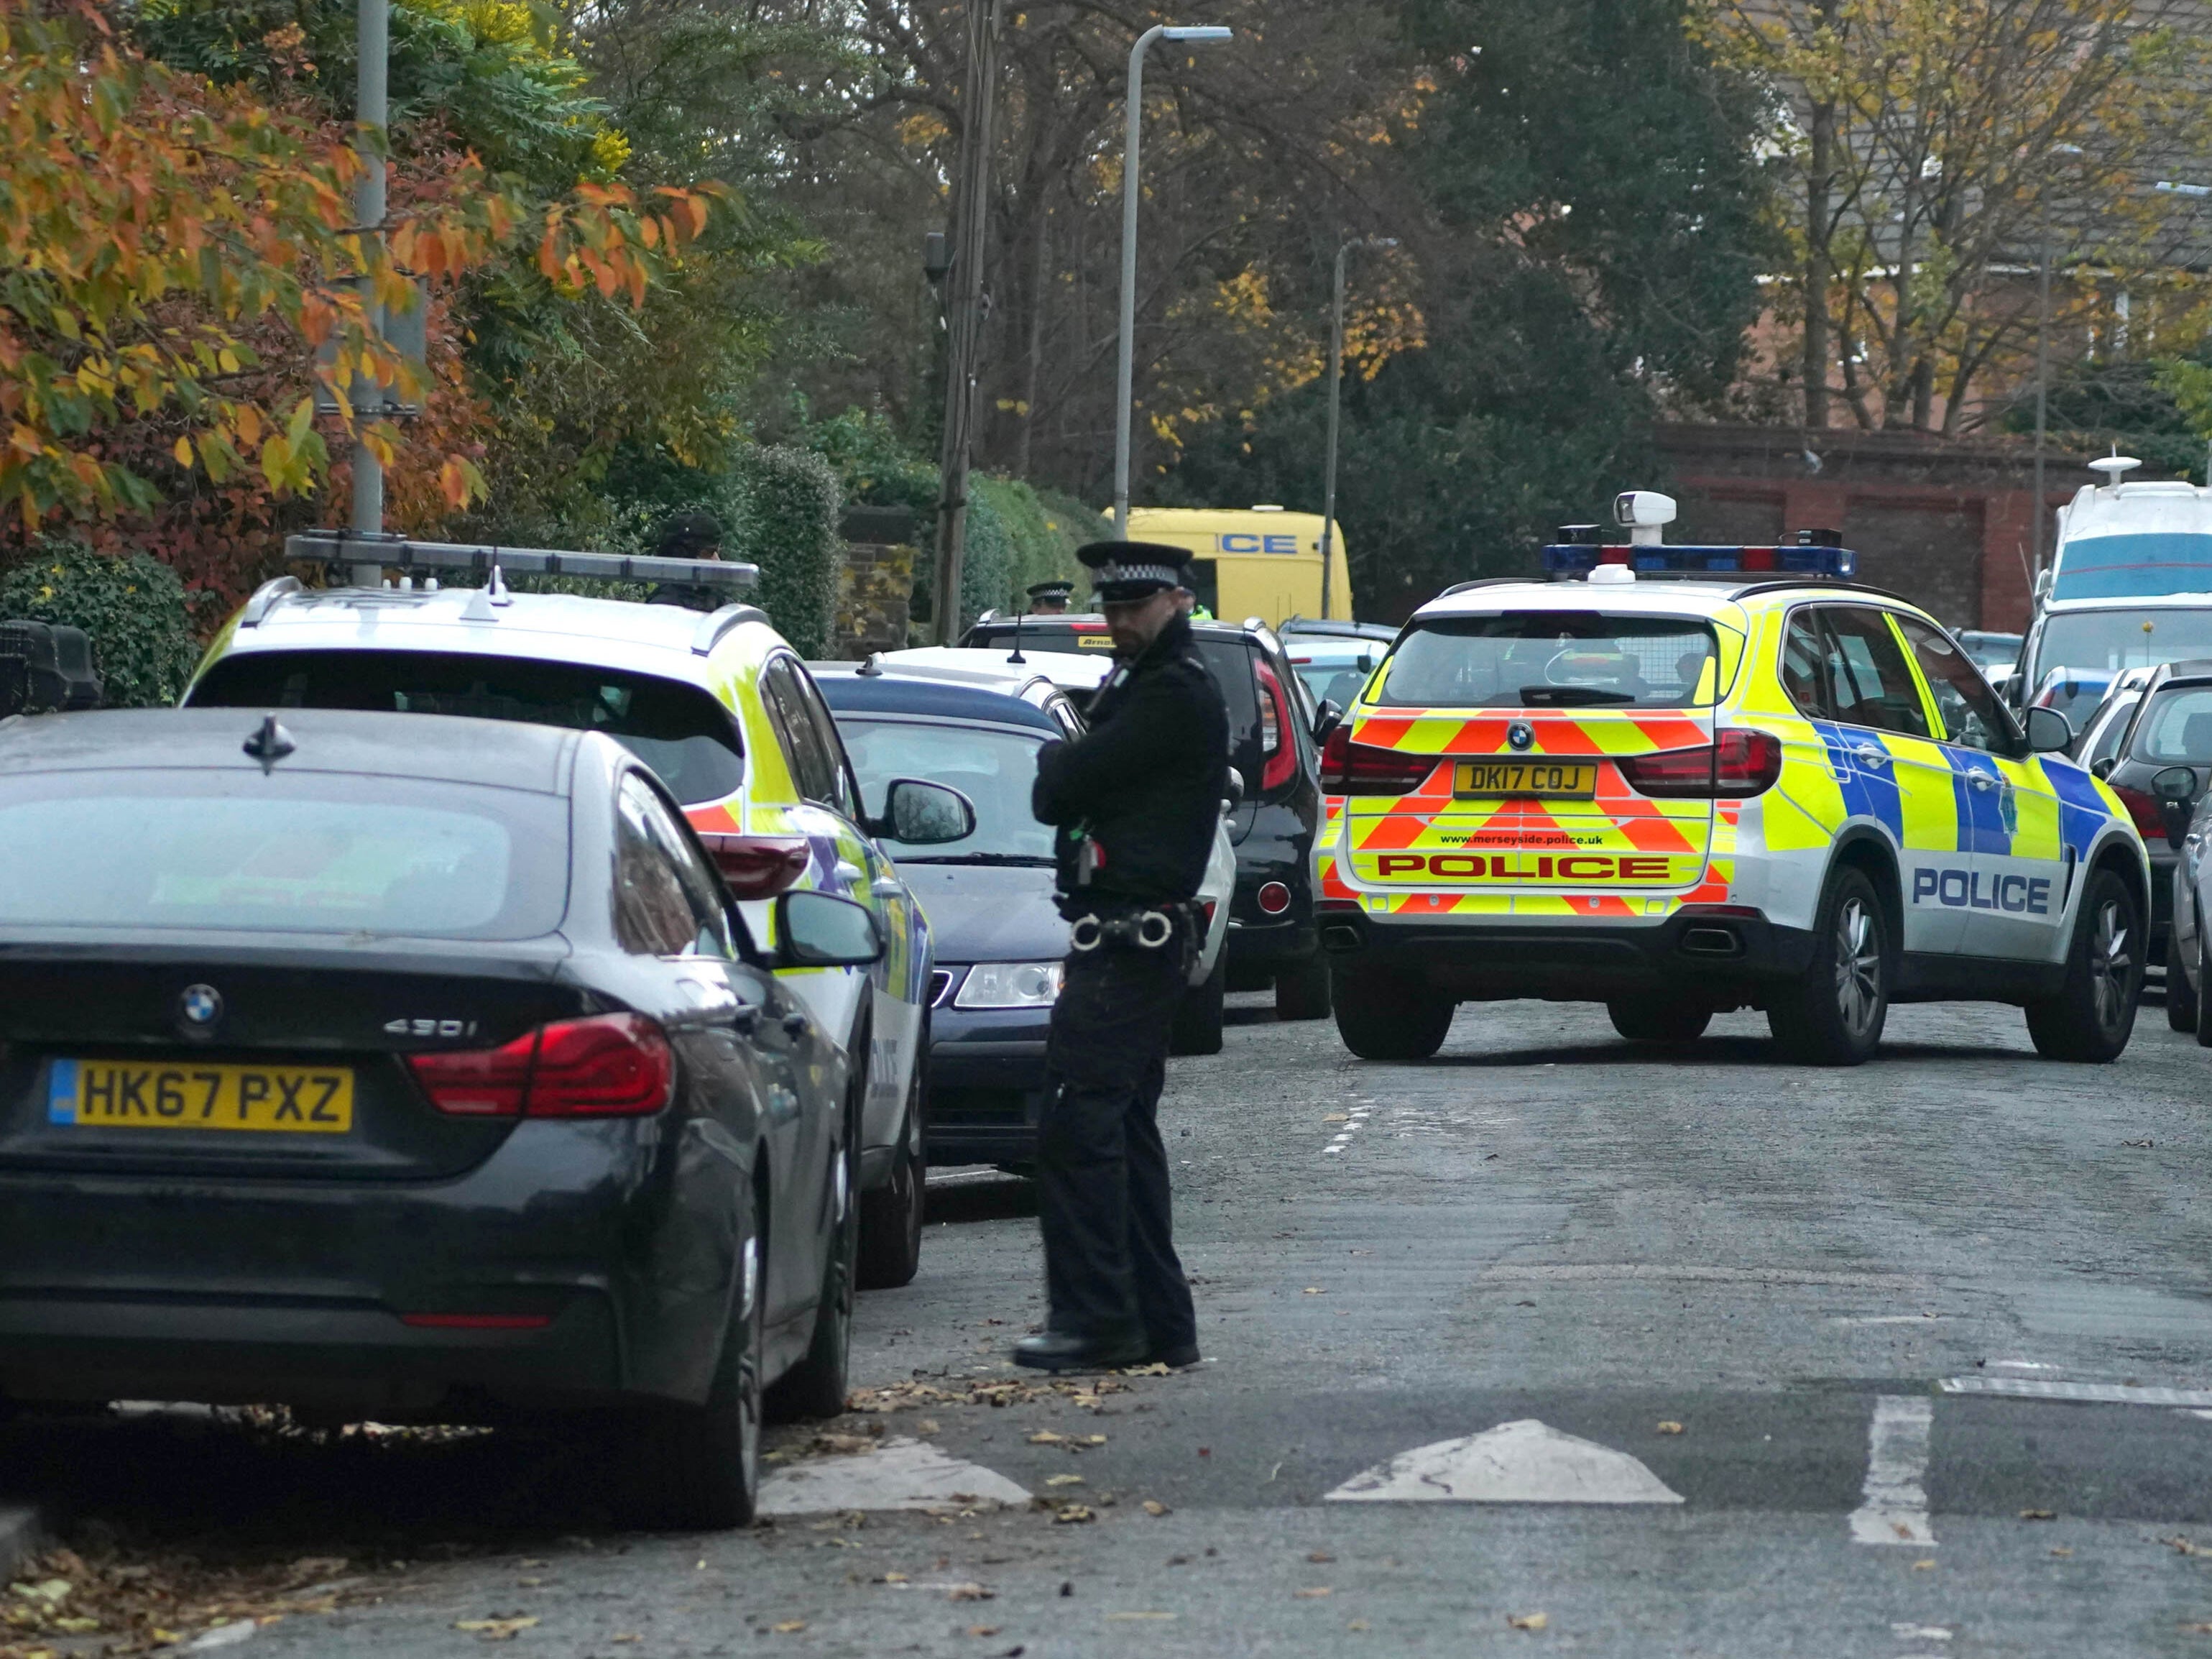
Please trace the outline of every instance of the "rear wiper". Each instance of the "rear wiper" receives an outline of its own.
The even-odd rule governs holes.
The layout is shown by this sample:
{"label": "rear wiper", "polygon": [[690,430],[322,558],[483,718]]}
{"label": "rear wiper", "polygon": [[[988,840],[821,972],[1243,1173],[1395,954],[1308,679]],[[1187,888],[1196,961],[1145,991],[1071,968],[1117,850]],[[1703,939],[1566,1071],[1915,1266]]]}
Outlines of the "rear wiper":
{"label": "rear wiper", "polygon": [[1607,704],[1632,704],[1638,699],[1632,694],[1588,687],[1546,685],[1522,686],[1518,691],[1525,707],[1560,707]]}
{"label": "rear wiper", "polygon": [[982,852],[963,854],[900,856],[894,862],[903,864],[931,864],[1036,867],[1052,868],[1056,861],[1049,856]]}

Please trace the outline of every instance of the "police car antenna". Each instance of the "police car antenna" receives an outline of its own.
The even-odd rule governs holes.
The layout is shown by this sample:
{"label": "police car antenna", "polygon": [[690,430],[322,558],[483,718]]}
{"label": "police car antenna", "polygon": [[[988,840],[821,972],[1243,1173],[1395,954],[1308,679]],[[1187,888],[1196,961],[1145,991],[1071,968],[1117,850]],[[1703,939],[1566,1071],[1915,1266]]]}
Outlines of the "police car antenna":
{"label": "police car antenna", "polygon": [[1006,659],[1009,664],[1026,664],[1026,659],[1021,651],[1021,638],[1025,611],[1018,611],[1015,620],[1013,648]]}
{"label": "police car antenna", "polygon": [[246,740],[242,746],[247,755],[259,762],[265,775],[272,773],[276,763],[295,750],[296,743],[271,712],[264,714],[261,724]]}

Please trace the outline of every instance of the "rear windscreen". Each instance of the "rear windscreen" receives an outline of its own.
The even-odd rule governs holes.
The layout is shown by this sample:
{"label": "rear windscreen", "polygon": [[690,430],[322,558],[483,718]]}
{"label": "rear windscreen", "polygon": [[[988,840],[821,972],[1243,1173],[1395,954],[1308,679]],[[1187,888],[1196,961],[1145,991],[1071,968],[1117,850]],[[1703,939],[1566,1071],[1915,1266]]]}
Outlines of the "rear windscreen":
{"label": "rear windscreen", "polygon": [[730,715],[709,693],[684,682],[590,666],[459,653],[348,650],[251,653],[219,660],[192,690],[187,701],[193,706],[337,708],[467,716],[602,732],[622,743],[656,772],[686,805],[720,800],[737,792],[743,781],[741,739]]}
{"label": "rear windscreen", "polygon": [[475,786],[281,769],[272,774],[147,771],[17,775],[0,784],[0,925],[391,934],[476,939],[531,939],[557,928],[566,908],[569,853],[568,803],[559,797]]}
{"label": "rear windscreen", "polygon": [[1402,640],[1390,660],[1378,701],[1386,705],[1426,707],[1574,708],[1578,707],[1668,708],[1709,706],[1717,699],[1718,665],[1715,634],[1707,624],[1686,619],[1546,611],[1486,617],[1442,617],[1419,623]]}
{"label": "rear windscreen", "polygon": [[969,647],[1011,647],[1017,644],[1024,651],[1035,650],[1085,655],[1111,655],[1114,647],[1110,634],[1101,626],[1079,631],[1063,625],[1024,626],[1018,631],[1011,626],[973,629],[963,643]]}

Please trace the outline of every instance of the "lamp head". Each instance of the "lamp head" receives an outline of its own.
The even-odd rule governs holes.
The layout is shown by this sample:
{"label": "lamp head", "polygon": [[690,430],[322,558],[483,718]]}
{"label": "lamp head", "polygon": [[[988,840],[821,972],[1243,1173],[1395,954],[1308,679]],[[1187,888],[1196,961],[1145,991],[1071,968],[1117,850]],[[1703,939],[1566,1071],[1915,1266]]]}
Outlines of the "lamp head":
{"label": "lamp head", "polygon": [[1233,29],[1224,26],[1172,26],[1163,28],[1162,38],[1169,41],[1183,43],[1226,40],[1233,38]]}

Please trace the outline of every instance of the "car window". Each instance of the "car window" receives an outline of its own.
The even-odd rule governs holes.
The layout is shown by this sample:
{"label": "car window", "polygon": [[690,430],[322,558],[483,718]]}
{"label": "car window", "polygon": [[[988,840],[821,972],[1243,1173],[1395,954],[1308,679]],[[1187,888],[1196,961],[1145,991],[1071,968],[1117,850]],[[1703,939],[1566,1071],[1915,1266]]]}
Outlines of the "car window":
{"label": "car window", "polygon": [[823,803],[835,802],[834,764],[808,712],[790,659],[778,656],[763,670],[762,686],[770,720],[799,792],[805,799]]}
{"label": "car window", "polygon": [[829,793],[817,799],[850,818],[861,816],[854,798],[848,759],[836,725],[811,676],[795,665],[791,666],[792,682],[798,693],[802,709],[813,732],[815,743],[826,761],[829,773]]}
{"label": "car window", "polygon": [[2091,742],[2081,757],[2083,765],[2090,766],[2100,761],[2115,757],[2130,725],[2130,715],[2141,697],[2131,695],[2117,699],[2098,724]]}
{"label": "car window", "polygon": [[1896,618],[1932,695],[1950,743],[1996,754],[2019,754],[2021,744],[2000,702],[1966,653],[1938,630],[1915,618],[1901,616]]}
{"label": "car window", "polygon": [[2212,686],[2196,684],[2166,688],[2156,695],[2135,724],[2135,734],[2129,744],[2129,759],[2161,764],[2212,765]]}
{"label": "car window", "polygon": [[234,655],[214,665],[191,692],[192,706],[362,709],[513,720],[605,732],[650,765],[684,804],[694,805],[726,799],[743,785],[742,745],[735,721],[710,693],[682,681],[592,666],[470,653],[344,649],[257,652]]}
{"label": "car window", "polygon": [[1258,682],[1254,672],[1252,653],[1241,637],[1203,636],[1198,641],[1198,655],[1212,675],[1223,696],[1228,717],[1230,753],[1233,757],[1250,750],[1246,764],[1256,763],[1260,714]]}
{"label": "car window", "polygon": [[1048,865],[1053,858],[1054,830],[1036,820],[1030,806],[1038,751],[1047,735],[1035,729],[897,720],[894,717],[848,714],[842,725],[867,805],[881,811],[890,781],[902,777],[936,782],[960,791],[975,806],[977,825],[971,837],[902,852],[903,844],[887,835],[881,838],[885,848],[903,863],[918,857],[955,860],[986,856],[1030,859]]}
{"label": "car window", "polygon": [[1784,690],[1800,712],[1813,719],[1833,719],[1834,708],[1826,692],[1826,661],[1830,651],[1820,628],[1818,614],[1809,608],[1791,612],[1787,621],[1780,659],[1780,677]]}
{"label": "car window", "polygon": [[1916,737],[1930,736],[1925,712],[1903,653],[1884,613],[1870,609],[1838,606],[1822,608],[1821,619],[1830,647],[1823,683],[1838,721]]}
{"label": "car window", "polygon": [[616,849],[616,926],[619,944],[630,953],[660,957],[702,956],[729,960],[736,956],[720,887],[661,799],[644,780],[632,772],[624,775],[617,793]]}

